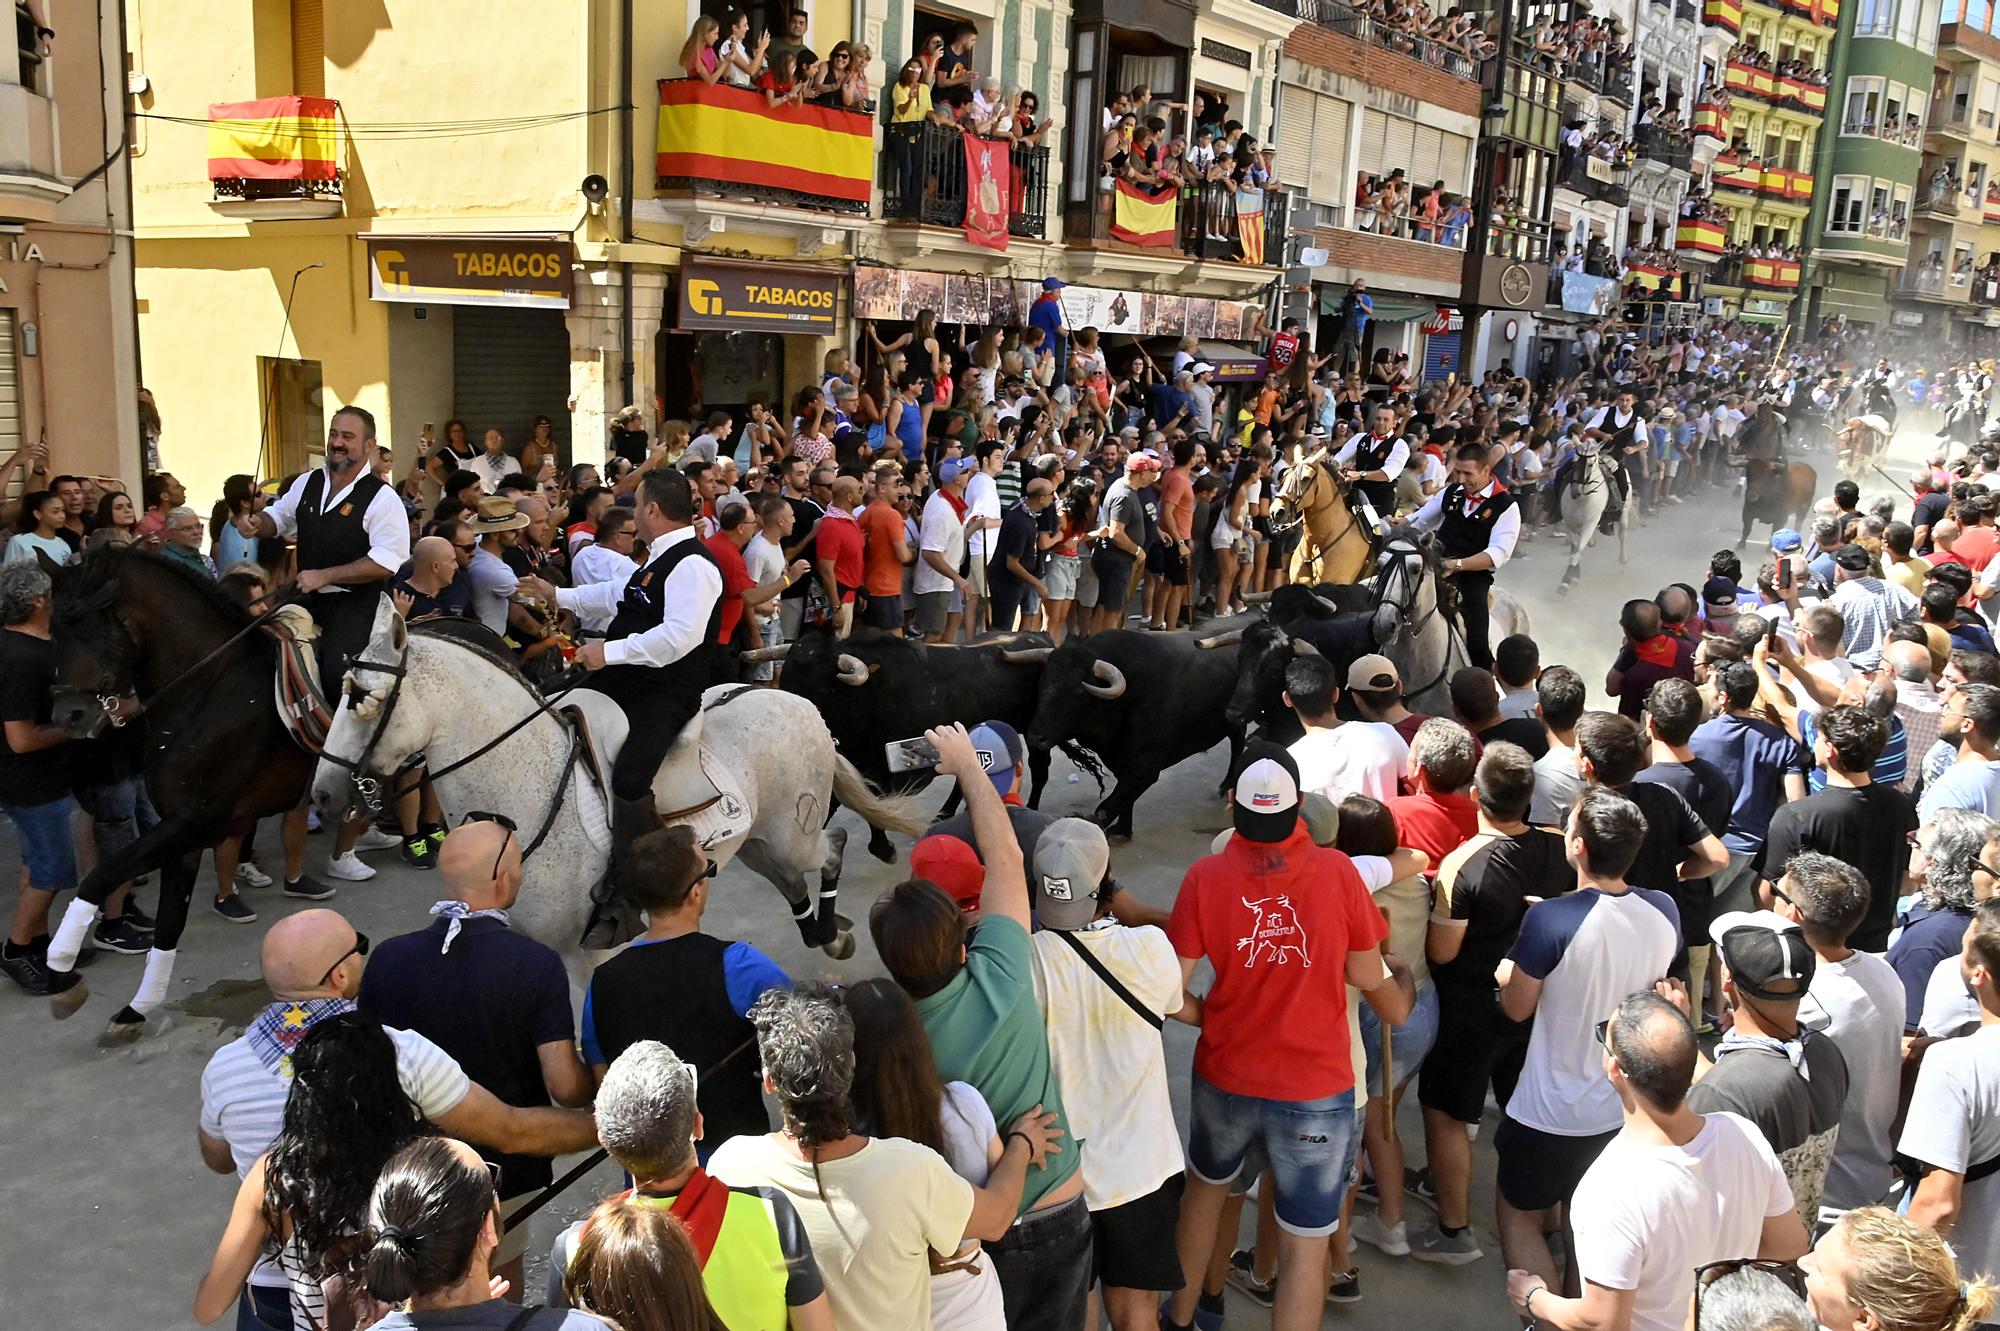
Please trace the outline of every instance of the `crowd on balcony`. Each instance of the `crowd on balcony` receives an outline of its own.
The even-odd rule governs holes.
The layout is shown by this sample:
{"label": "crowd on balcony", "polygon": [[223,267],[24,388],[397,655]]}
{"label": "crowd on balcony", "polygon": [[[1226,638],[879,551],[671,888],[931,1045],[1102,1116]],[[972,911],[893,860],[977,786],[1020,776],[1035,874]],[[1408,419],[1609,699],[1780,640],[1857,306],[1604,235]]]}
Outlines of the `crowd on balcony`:
{"label": "crowd on balcony", "polygon": [[1899,113],[1892,111],[1878,118],[1874,108],[1869,105],[1858,119],[1847,120],[1843,125],[1843,134],[1869,136],[1913,147],[1921,147],[1924,133],[1920,116],[1914,113]]}
{"label": "crowd on balcony", "polygon": [[1149,193],[1163,193],[1169,186],[1198,187],[1210,185],[1260,189],[1275,183],[1274,150],[1261,147],[1240,121],[1228,117],[1227,103],[1197,90],[1190,116],[1175,118],[1192,127],[1185,133],[1174,132],[1167,115],[1183,105],[1155,98],[1147,86],[1115,94],[1105,110],[1100,160],[1103,187],[1109,189],[1120,178]]}
{"label": "crowd on balcony", "polygon": [[874,105],[866,69],[874,54],[867,46],[841,41],[823,58],[804,43],[810,15],[801,7],[788,12],[784,37],[776,37],[768,30],[749,41],[750,19],[742,9],[731,8],[719,20],[709,15],[698,16],[680,53],[679,64],[689,78],[763,92],[771,106],[814,104],[872,113]]}
{"label": "crowd on balcony", "polygon": [[1800,59],[1776,59],[1771,52],[1762,50],[1754,39],[1746,39],[1731,47],[1725,57],[1725,65],[1735,64],[1770,73],[1776,78],[1787,78],[1816,87],[1825,88],[1829,82],[1829,72]]}
{"label": "crowd on balcony", "polygon": [[1426,187],[1407,181],[1405,169],[1397,168],[1386,176],[1365,172],[1357,173],[1353,226],[1360,231],[1458,248],[1462,246],[1474,212],[1468,194],[1447,192],[1441,179]]}
{"label": "crowd on balcony", "polygon": [[1434,65],[1449,65],[1452,54],[1475,64],[1488,60],[1498,49],[1493,37],[1482,27],[1478,16],[1455,6],[1439,16],[1421,0],[1363,0],[1354,7],[1358,16],[1369,20],[1376,40],[1390,49]]}
{"label": "crowd on balcony", "polygon": [[1585,14],[1567,23],[1552,23],[1538,26],[1533,37],[1531,61],[1554,74],[1628,101],[1636,55],[1618,19]]}
{"label": "crowd on balcony", "polygon": [[1634,138],[1635,145],[1641,153],[1662,149],[1692,146],[1694,136],[1690,125],[1677,109],[1666,106],[1658,94],[1649,92],[1642,99],[1636,115]]}
{"label": "crowd on balcony", "polygon": [[[1622,187],[1623,176],[1637,152],[1636,144],[1611,119],[1594,124],[1581,119],[1573,119],[1565,124],[1558,138],[1558,184],[1581,192]],[[1591,175],[1589,164],[1593,160],[1609,167],[1613,180],[1606,182]]]}

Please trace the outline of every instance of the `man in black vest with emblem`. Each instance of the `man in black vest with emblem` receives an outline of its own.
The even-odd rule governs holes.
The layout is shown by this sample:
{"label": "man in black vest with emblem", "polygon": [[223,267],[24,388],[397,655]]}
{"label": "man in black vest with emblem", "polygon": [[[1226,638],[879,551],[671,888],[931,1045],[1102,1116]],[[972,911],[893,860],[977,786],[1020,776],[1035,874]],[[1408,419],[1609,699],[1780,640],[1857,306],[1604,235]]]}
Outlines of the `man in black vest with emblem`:
{"label": "man in black vest with emblem", "polygon": [[1397,433],[1396,413],[1390,406],[1383,405],[1373,408],[1369,433],[1352,437],[1333,458],[1334,465],[1341,469],[1344,481],[1364,495],[1379,519],[1386,522],[1394,517],[1396,510],[1395,484],[1407,465],[1410,454],[1409,442]]}
{"label": "man in black vest with emblem", "polygon": [[1587,423],[1583,438],[1604,441],[1604,454],[1614,463],[1618,492],[1616,510],[1606,512],[1607,523],[1623,512],[1631,484],[1627,469],[1629,457],[1644,454],[1650,445],[1648,423],[1638,410],[1635,393],[1630,387],[1620,386],[1612,403],[1599,409]]}
{"label": "man in black vest with emblem", "polygon": [[613,615],[604,640],[584,644],[576,662],[593,672],[583,686],[618,702],[631,726],[611,773],[614,800],[612,865],[621,866],[638,837],[663,825],[652,794],[655,775],[688,721],[700,711],[703,692],[715,679],[721,616],[722,575],[718,563],[694,529],[694,499],[688,478],[676,468],[662,468],[646,473],[637,492],[636,527],[647,548],[642,567],[622,585],[612,582],[560,589],[529,579],[545,598],[582,615]]}
{"label": "man in black vest with emblem", "polygon": [[1470,441],[1454,449],[1450,482],[1412,517],[1411,526],[1420,533],[1435,533],[1445,573],[1452,578],[1459,594],[1459,611],[1467,660],[1474,666],[1490,669],[1494,663],[1488,640],[1489,599],[1495,571],[1511,558],[1521,530],[1521,514],[1514,495],[1493,480],[1491,445]]}

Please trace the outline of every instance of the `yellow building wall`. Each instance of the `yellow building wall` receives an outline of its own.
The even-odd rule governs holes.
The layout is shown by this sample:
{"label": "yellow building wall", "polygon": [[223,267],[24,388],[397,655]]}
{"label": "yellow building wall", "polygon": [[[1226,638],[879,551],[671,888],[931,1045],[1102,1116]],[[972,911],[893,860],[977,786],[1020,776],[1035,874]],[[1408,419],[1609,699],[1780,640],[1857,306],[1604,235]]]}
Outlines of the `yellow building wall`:
{"label": "yellow building wall", "polygon": [[[263,417],[257,357],[304,358],[322,363],[325,417],[342,405],[359,404],[386,419],[389,374],[387,306],[367,299],[367,273],[362,244],[342,234],[141,240],[137,279],[143,364],[162,417],[161,461],[203,504],[218,494],[227,475],[257,470]],[[296,269],[317,260],[327,266],[301,274],[288,332],[280,349],[286,290]]]}

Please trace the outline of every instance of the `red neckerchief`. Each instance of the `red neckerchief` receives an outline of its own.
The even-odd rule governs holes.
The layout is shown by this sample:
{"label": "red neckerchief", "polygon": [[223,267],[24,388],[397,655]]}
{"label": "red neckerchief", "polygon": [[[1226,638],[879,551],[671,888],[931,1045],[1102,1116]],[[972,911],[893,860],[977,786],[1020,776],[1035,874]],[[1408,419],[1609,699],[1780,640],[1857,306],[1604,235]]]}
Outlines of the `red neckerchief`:
{"label": "red neckerchief", "polygon": [[[726,1214],[730,1189],[697,1166],[686,1184],[678,1190],[669,1207],[670,1211],[682,1224],[704,1268],[715,1248]],[[636,1188],[627,1190],[615,1200],[628,1201],[638,1195]]]}
{"label": "red neckerchief", "polygon": [[1664,633],[1633,644],[1636,659],[1661,668],[1670,668],[1675,664],[1678,654],[1675,647],[1675,639],[1670,635]]}
{"label": "red neckerchief", "polygon": [[1011,790],[1006,794],[1001,796],[1003,805],[1015,807],[1025,807],[1017,792]]}
{"label": "red neckerchief", "polygon": [[948,488],[940,488],[939,492],[953,509],[956,516],[962,523],[969,508],[967,502]]}

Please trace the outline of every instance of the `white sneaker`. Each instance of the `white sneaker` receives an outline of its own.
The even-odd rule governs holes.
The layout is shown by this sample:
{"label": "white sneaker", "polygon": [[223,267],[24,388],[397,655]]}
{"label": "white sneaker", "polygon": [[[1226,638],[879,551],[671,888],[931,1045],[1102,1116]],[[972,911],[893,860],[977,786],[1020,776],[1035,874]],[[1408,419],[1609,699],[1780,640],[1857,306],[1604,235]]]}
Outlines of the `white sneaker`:
{"label": "white sneaker", "polygon": [[372,826],[362,832],[357,839],[353,849],[355,853],[373,852],[388,849],[399,849],[403,843],[401,837]]}
{"label": "white sneaker", "polygon": [[1351,1238],[1377,1248],[1388,1256],[1409,1256],[1411,1249],[1408,1240],[1406,1222],[1398,1222],[1392,1226],[1385,1225],[1376,1214],[1365,1213],[1355,1217],[1352,1223]]}
{"label": "white sneaker", "polygon": [[234,875],[236,883],[240,886],[255,888],[267,888],[273,885],[273,879],[252,862],[244,861],[239,864]]}
{"label": "white sneaker", "polygon": [[352,851],[343,855],[338,855],[330,858],[325,871],[327,876],[347,881],[365,881],[373,878],[377,871],[372,867],[362,862]]}

